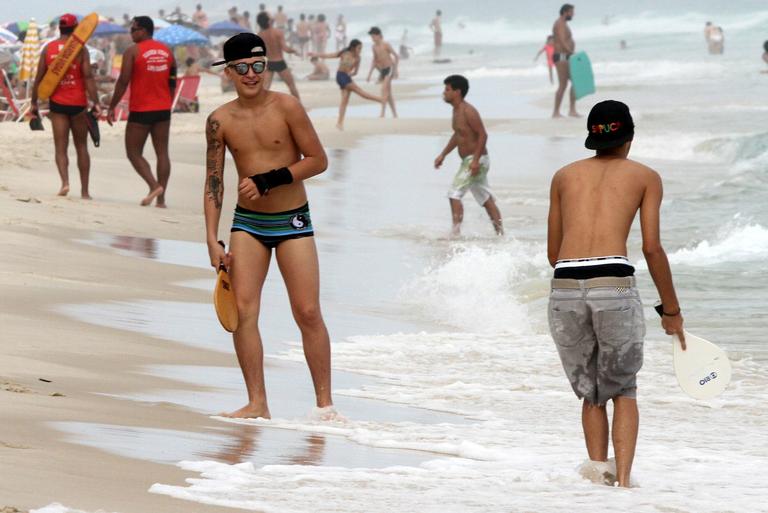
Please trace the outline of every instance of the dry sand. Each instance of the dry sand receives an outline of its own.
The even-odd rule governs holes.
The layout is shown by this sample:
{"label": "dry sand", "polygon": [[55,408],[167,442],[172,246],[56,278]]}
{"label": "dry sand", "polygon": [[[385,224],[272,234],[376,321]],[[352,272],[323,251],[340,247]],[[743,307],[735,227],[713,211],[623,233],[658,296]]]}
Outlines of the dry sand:
{"label": "dry sand", "polygon": [[[0,237],[3,241],[3,267],[0,271],[0,465],[0,509],[14,507],[24,511],[56,502],[87,511],[146,512],[160,513],[192,508],[198,512],[226,510],[147,493],[152,483],[180,484],[190,474],[172,466],[123,457],[64,441],[62,434],[47,424],[53,421],[76,421],[204,432],[222,428],[221,423],[173,404],[135,402],[108,396],[144,392],[158,388],[191,387],[137,372],[141,366],[156,364],[236,366],[235,356],[156,340],[147,336],[81,323],[54,312],[52,308],[63,303],[147,299],[209,301],[209,293],[173,286],[174,282],[211,277],[202,270],[144,261],[76,242],[94,232],[203,242],[202,192],[204,175],[204,124],[206,113],[227,99],[205,76],[201,113],[173,116],[171,150],[173,170],[167,199],[169,210],[138,206],[147,189],[124,157],[122,123],[112,128],[102,125],[102,148],[92,149],[91,193],[95,200],[81,201],[74,155],[70,149],[70,196],[56,197],[59,183],[53,159],[53,144],[49,123],[45,132],[31,132],[24,124],[0,123]],[[314,120],[327,148],[351,147],[361,135],[388,133],[444,133],[450,128],[448,118],[432,120],[348,119],[346,132],[337,132],[334,119]],[[305,104],[310,108],[338,105],[338,92],[335,83],[299,83]],[[401,100],[418,92],[419,85],[396,85]],[[225,210],[234,204],[231,165],[229,171]]]}

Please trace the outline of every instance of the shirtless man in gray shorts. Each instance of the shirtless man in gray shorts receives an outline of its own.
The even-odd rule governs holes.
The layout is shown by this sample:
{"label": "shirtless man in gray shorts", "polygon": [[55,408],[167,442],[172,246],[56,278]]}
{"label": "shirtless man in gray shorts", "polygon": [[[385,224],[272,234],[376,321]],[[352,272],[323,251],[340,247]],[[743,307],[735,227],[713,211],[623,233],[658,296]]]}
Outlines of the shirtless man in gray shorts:
{"label": "shirtless man in gray shorts", "polygon": [[634,134],[634,125],[628,107],[621,102],[607,101],[596,104],[588,116],[586,147],[596,151],[596,156],[569,164],[558,171],[552,179],[548,228],[548,260],[555,269],[549,306],[549,326],[566,374],[577,397],[583,399],[582,423],[589,458],[593,461],[607,462],[609,429],[606,408],[609,398],[614,402],[612,437],[616,461],[618,486],[629,487],[639,422],[636,400],[636,375],[642,365],[645,324],[641,301],[635,285],[634,268],[628,261],[626,243],[629,231],[638,209],[640,213],[643,252],[651,275],[662,301],[664,314],[661,322],[666,334],[677,334],[684,350],[683,320],[673,284],[668,260],[660,241],[660,206],[662,198],[662,178],[652,169],[627,158]]}

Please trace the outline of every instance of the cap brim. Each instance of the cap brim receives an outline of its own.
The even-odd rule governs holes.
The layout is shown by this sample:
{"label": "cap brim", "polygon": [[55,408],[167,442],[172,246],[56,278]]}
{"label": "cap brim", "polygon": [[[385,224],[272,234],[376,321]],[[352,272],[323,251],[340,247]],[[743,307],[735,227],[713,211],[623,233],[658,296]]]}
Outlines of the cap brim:
{"label": "cap brim", "polygon": [[592,150],[597,150],[608,149],[620,146],[633,139],[634,135],[635,134],[631,133],[616,139],[608,140],[601,140],[591,135],[593,134],[588,135],[584,143],[586,148]]}

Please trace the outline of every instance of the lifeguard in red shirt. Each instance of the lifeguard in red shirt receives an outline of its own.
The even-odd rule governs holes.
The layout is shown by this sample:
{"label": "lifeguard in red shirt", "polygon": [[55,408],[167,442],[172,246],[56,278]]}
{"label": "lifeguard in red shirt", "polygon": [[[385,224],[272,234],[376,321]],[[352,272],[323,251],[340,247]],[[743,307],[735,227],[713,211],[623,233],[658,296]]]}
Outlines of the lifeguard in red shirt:
{"label": "lifeguard in red shirt", "polygon": [[[90,199],[89,186],[90,158],[87,145],[88,128],[85,114],[89,96],[94,105],[94,114],[98,116],[100,110],[97,91],[89,60],[88,52],[81,50],[63,76],[49,99],[50,118],[53,132],[55,149],[55,160],[61,180],[61,187],[57,195],[66,196],[69,190],[68,166],[69,162],[67,152],[70,130],[76,151],[81,183],[81,198]],[[39,118],[38,103],[38,88],[49,67],[62,49],[78,24],[77,18],[71,14],[63,14],[59,20],[60,37],[50,42],[43,50],[41,54],[31,100],[31,115]]]}
{"label": "lifeguard in red shirt", "polygon": [[[167,190],[171,167],[168,146],[172,102],[176,85],[176,62],[172,52],[167,46],[153,39],[154,25],[152,19],[146,15],[133,18],[130,31],[135,44],[128,48],[123,56],[121,72],[117,82],[108,113],[108,121],[112,124],[115,119],[115,109],[130,85],[129,113],[125,140],[127,156],[137,172],[145,181],[149,187],[149,193],[141,202],[141,206],[147,206],[156,200],[156,207],[166,208],[165,194]],[[147,138],[151,136],[157,159],[157,179],[152,173],[151,167],[142,154]]]}

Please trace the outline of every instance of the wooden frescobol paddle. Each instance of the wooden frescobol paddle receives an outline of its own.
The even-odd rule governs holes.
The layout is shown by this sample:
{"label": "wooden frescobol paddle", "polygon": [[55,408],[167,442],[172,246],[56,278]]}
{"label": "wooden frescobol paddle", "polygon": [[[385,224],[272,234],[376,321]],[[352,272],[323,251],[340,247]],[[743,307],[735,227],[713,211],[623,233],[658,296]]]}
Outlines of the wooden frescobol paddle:
{"label": "wooden frescobol paddle", "polygon": [[[223,328],[229,332],[234,332],[237,330],[239,319],[236,301],[227,269],[222,262],[217,271],[217,278],[213,296],[214,304],[217,316]],[[223,240],[218,243],[225,247]]]}

